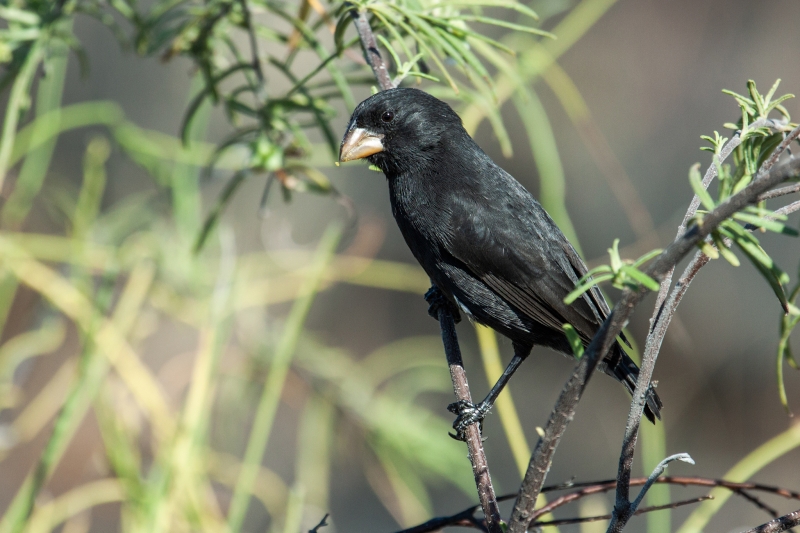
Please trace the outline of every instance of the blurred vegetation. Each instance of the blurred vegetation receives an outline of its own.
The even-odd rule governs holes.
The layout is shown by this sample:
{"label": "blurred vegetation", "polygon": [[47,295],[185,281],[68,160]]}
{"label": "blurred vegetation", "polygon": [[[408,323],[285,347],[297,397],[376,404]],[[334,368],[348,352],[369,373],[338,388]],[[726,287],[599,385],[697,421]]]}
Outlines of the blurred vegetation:
{"label": "blurred vegetation", "polygon": [[[5,200],[0,211],[0,405],[14,414],[0,435],[0,458],[11,458],[45,434],[44,445],[0,521],[0,532],[89,531],[93,507],[117,502],[122,531],[255,531],[258,516],[268,515],[270,531],[296,532],[315,524],[330,507],[331,468],[338,456],[353,448],[364,450],[360,465],[380,501],[401,525],[409,526],[433,516],[430,491],[444,484],[474,498],[471,472],[461,444],[446,437],[451,421],[425,407],[420,395],[448,392],[450,385],[438,338],[410,338],[385,346],[364,358],[326,345],[304,326],[316,296],[339,282],[422,295],[429,280],[416,266],[349,255],[339,244],[349,220],[331,220],[314,253],[283,249],[240,255],[232,231],[217,226],[224,209],[241,184],[255,176],[267,177],[263,200],[277,186],[286,200],[305,192],[325,194],[351,208],[322,170],[336,158],[339,136],[331,120],[355,105],[353,87],[374,84],[350,24],[353,10],[366,12],[399,82],[433,81],[427,88],[457,105],[470,132],[487,119],[507,155],[513,147],[499,110],[509,100],[522,117],[541,178],[541,201],[574,243],[578,243],[564,204],[564,177],[552,129],[532,84],[539,77],[565,95],[562,104],[576,124],[588,117],[582,97],[556,62],[613,4],[613,0],[528,4],[512,0],[375,0],[325,4],[312,0],[291,3],[256,0],[158,1],[139,4],[133,0],[9,1],[0,6],[0,57],[5,106],[0,147],[0,186]],[[75,58],[91,76],[81,44],[72,31],[75,16],[99,19],[130,51],[163,59],[188,56],[197,71],[184,118],[173,137],[132,124],[114,102],[92,101],[61,107],[67,63]],[[99,468],[104,475],[78,482],[53,498],[44,490],[88,416],[97,425],[105,450]],[[85,146],[80,188],[51,187],[47,180],[57,139],[89,125],[97,132]],[[280,402],[290,403],[299,415],[295,429],[296,455],[290,480],[264,467]],[[108,160],[115,153],[146,170],[157,190],[104,205]],[[508,391],[496,405],[517,468],[522,472],[531,453]],[[60,368],[33,397],[25,397],[14,376],[35,357],[61,357]],[[159,332],[179,327],[195,340],[193,349],[158,354],[166,363],[156,370],[147,363]],[[492,384],[502,368],[494,333],[478,328],[487,380]],[[231,175],[217,202],[204,216],[199,183],[212,172]],[[20,331],[8,327],[14,306],[27,291],[37,296],[36,312]],[[212,105],[222,108],[231,128],[219,144],[204,141]],[[645,472],[664,457],[663,425],[644,438]],[[43,206],[63,231],[44,234],[31,231],[34,203]],[[785,318],[779,362],[791,361],[788,333],[798,320]],[[668,510],[649,523],[652,531],[669,531]],[[773,460],[800,443],[795,435],[775,453],[758,455]],[[649,493],[654,506],[670,500],[665,485]],[[799,296],[796,288],[782,299],[787,308]],[[744,175],[731,174],[732,191]],[[781,287],[786,278],[770,270]]]}

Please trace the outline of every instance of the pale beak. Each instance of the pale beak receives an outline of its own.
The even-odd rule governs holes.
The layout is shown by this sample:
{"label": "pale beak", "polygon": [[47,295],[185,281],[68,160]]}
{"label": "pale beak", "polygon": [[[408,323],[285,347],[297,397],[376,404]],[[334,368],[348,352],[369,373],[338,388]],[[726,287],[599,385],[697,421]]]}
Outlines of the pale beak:
{"label": "pale beak", "polygon": [[347,132],[342,142],[340,149],[339,160],[345,162],[364,158],[385,150],[381,141],[384,135],[370,133],[366,129],[360,128],[353,128]]}

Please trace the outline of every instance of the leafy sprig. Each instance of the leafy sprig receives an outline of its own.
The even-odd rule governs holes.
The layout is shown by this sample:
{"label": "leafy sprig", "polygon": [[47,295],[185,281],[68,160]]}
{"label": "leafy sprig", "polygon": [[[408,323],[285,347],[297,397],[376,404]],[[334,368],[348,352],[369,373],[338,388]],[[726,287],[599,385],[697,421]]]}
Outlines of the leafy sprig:
{"label": "leafy sprig", "polygon": [[594,286],[609,280],[613,286],[620,289],[629,288],[636,290],[644,288],[650,290],[659,290],[658,282],[640,270],[641,266],[661,253],[660,249],[650,251],[634,261],[621,259],[618,248],[620,239],[615,239],[612,247],[608,249],[611,264],[601,265],[590,270],[578,280],[574,290],[564,298],[564,303],[571,304]]}
{"label": "leafy sprig", "polygon": [[[761,168],[784,139],[784,132],[791,118],[781,103],[794,96],[789,94],[773,99],[780,81],[776,81],[766,95],[759,94],[754,80],[747,83],[749,97],[726,90],[722,92],[732,96],[740,107],[741,118],[737,124],[727,123],[726,127],[737,130],[740,142],[733,152],[733,167],[720,163],[720,154],[728,140],[715,131],[714,137],[702,136],[712,146],[701,148],[712,152],[718,183],[716,199],[705,187],[697,164],[690,169],[689,181],[704,209],[699,210],[689,223],[701,225],[705,214],[741,190],[757,177]],[[749,259],[767,281],[780,302],[785,312],[789,313],[790,305],[784,286],[789,282],[789,277],[774,261],[762,247],[752,230],[770,231],[791,236],[798,236],[798,231],[786,224],[787,217],[766,208],[762,201],[762,205],[748,207],[722,223],[699,247],[712,260],[721,256],[734,266],[739,266],[739,260],[730,248],[733,243]],[[780,113],[783,123],[769,118],[774,111]],[[758,121],[768,126],[752,126]]]}

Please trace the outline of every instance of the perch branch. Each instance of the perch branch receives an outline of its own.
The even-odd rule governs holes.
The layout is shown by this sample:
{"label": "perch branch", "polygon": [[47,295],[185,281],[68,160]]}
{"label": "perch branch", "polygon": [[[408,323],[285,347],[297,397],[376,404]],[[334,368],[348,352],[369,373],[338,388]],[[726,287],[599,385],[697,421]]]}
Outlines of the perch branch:
{"label": "perch branch", "polygon": [[[501,518],[491,479],[478,424],[472,424],[465,429],[464,436],[467,444],[469,458],[472,465],[478,495],[485,518],[486,529],[490,533],[501,533]],[[455,321],[449,305],[435,287],[428,293],[431,297],[442,301],[437,307],[442,338],[452,380],[454,391],[458,400],[472,403],[471,397],[455,329]],[[378,49],[374,34],[364,11],[354,9],[350,12],[359,35],[365,58],[372,69],[381,89],[386,90],[395,88],[385,63]]]}
{"label": "perch branch", "polygon": [[381,55],[375,37],[368,20],[366,12],[358,9],[352,9],[351,15],[359,35],[365,59],[372,69],[381,90],[387,90],[395,87],[389,74],[386,64]]}
{"label": "perch branch", "polygon": [[[475,423],[470,425],[465,429],[464,434],[468,449],[479,497],[486,521],[486,527],[489,533],[501,533],[501,519],[499,509],[492,484],[487,462],[482,443],[481,434],[479,424]],[[457,400],[472,403],[471,396],[457,338],[455,327],[455,322],[448,305],[440,305],[438,311],[443,343]]]}

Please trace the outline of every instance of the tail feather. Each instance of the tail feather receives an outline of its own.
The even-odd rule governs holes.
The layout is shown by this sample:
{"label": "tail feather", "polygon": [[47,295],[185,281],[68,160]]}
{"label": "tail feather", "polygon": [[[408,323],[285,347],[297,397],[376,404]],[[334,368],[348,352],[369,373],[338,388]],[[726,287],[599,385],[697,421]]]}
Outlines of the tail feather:
{"label": "tail feather", "polygon": [[[622,351],[621,347],[617,346],[615,354],[602,362],[601,370],[618,380],[624,385],[630,394],[634,392],[639,374],[639,369],[635,363]],[[656,419],[661,419],[661,409],[663,404],[656,392],[652,383],[647,393],[646,402],[644,409],[644,414],[651,423],[655,423]]]}

